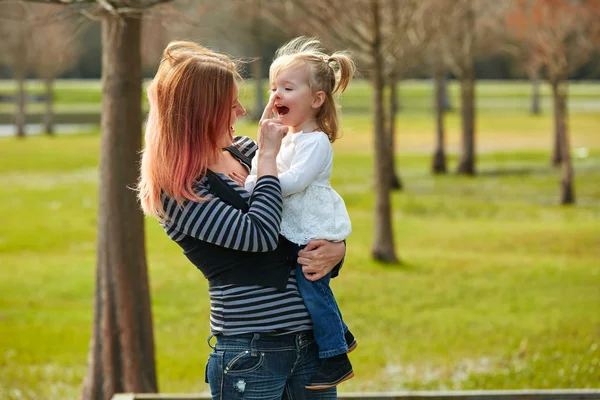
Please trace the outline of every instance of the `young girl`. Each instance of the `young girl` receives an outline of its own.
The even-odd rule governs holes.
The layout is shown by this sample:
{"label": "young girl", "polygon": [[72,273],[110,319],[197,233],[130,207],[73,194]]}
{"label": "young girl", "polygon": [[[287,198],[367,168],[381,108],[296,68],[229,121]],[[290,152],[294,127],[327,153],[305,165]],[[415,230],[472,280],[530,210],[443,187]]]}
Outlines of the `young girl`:
{"label": "young girl", "polygon": [[[333,153],[331,144],[337,139],[338,125],[337,107],[333,96],[345,90],[355,71],[354,64],[347,54],[339,52],[329,55],[324,53],[318,40],[301,37],[293,40],[279,49],[270,70],[271,95],[274,99],[274,111],[281,123],[289,128],[289,132],[283,140],[276,162],[283,195],[283,214],[280,233],[300,249],[313,239],[320,238],[335,242],[345,240],[351,232],[351,224],[344,202],[331,186],[329,181],[332,169]],[[302,265],[298,264],[296,268],[296,277],[301,295],[312,320],[315,338],[319,349],[319,357],[324,359],[319,370],[305,386],[310,389],[322,389],[334,386],[354,376],[347,353],[355,349],[357,344],[344,322],[329,284],[330,274],[317,281],[308,280],[302,272]],[[247,191],[252,192],[257,179],[257,164],[253,162],[251,172],[244,183]]]}

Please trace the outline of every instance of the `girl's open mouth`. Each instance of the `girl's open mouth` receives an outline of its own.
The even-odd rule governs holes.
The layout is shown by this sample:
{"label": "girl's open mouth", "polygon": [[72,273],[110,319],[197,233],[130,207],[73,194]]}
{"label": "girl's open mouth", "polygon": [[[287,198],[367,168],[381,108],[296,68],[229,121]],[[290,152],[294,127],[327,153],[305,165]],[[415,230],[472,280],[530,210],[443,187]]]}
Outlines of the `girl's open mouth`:
{"label": "girl's open mouth", "polygon": [[285,106],[276,106],[277,111],[278,115],[282,116],[286,115],[289,111],[289,108]]}

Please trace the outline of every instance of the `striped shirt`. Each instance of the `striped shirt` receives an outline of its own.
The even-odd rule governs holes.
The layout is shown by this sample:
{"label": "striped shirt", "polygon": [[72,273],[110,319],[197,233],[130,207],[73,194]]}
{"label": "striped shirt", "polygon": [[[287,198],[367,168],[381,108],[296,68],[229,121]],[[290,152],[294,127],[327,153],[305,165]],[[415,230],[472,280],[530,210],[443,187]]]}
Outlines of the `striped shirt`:
{"label": "striped shirt", "polygon": [[[194,188],[197,194],[206,201],[199,202],[186,201],[181,208],[174,200],[164,195],[162,199],[167,218],[163,226],[166,232],[173,241],[180,241],[188,235],[207,242],[232,249],[251,252],[262,252],[274,250],[277,246],[281,221],[282,198],[279,180],[272,176],[263,176],[258,180],[252,196],[241,186],[225,175],[220,174],[221,178],[231,186],[249,205],[249,211],[245,213],[227,204],[211,193],[208,178],[204,178],[196,182]],[[312,322],[299,293],[294,269],[292,269],[284,292],[271,287],[233,285],[211,286],[209,292],[211,307],[210,324],[212,333],[217,334],[230,335],[265,332],[279,334],[288,333],[312,329]],[[242,154],[252,160],[258,146],[252,139],[245,137],[236,137],[234,144]],[[249,166],[243,160],[239,160],[249,170]]]}

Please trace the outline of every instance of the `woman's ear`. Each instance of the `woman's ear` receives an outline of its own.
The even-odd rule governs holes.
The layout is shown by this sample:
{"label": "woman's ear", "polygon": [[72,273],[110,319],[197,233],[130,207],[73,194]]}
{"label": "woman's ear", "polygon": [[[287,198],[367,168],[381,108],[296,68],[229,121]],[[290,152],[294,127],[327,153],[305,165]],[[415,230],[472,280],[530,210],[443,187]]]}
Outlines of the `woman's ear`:
{"label": "woman's ear", "polygon": [[325,91],[319,91],[314,94],[312,105],[312,108],[318,108],[322,106],[325,100],[326,96],[324,92]]}

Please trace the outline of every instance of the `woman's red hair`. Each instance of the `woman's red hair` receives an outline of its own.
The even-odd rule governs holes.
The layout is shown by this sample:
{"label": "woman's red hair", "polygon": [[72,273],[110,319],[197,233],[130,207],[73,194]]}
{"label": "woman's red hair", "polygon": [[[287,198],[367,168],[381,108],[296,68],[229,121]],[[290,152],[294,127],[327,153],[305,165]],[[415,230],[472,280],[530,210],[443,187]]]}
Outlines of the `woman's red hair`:
{"label": "woman's red hair", "polygon": [[161,197],[163,193],[172,198],[181,206],[185,200],[198,201],[202,200],[193,190],[194,183],[206,174],[207,167],[216,160],[221,151],[219,144],[221,136],[229,132],[231,112],[236,81],[240,78],[235,64],[229,57],[211,51],[193,42],[176,41],[170,43],[165,49],[157,72],[147,89],[150,106],[145,133],[145,144],[141,165],[141,178],[138,186],[140,202],[144,213],[162,219],[165,215]]}

